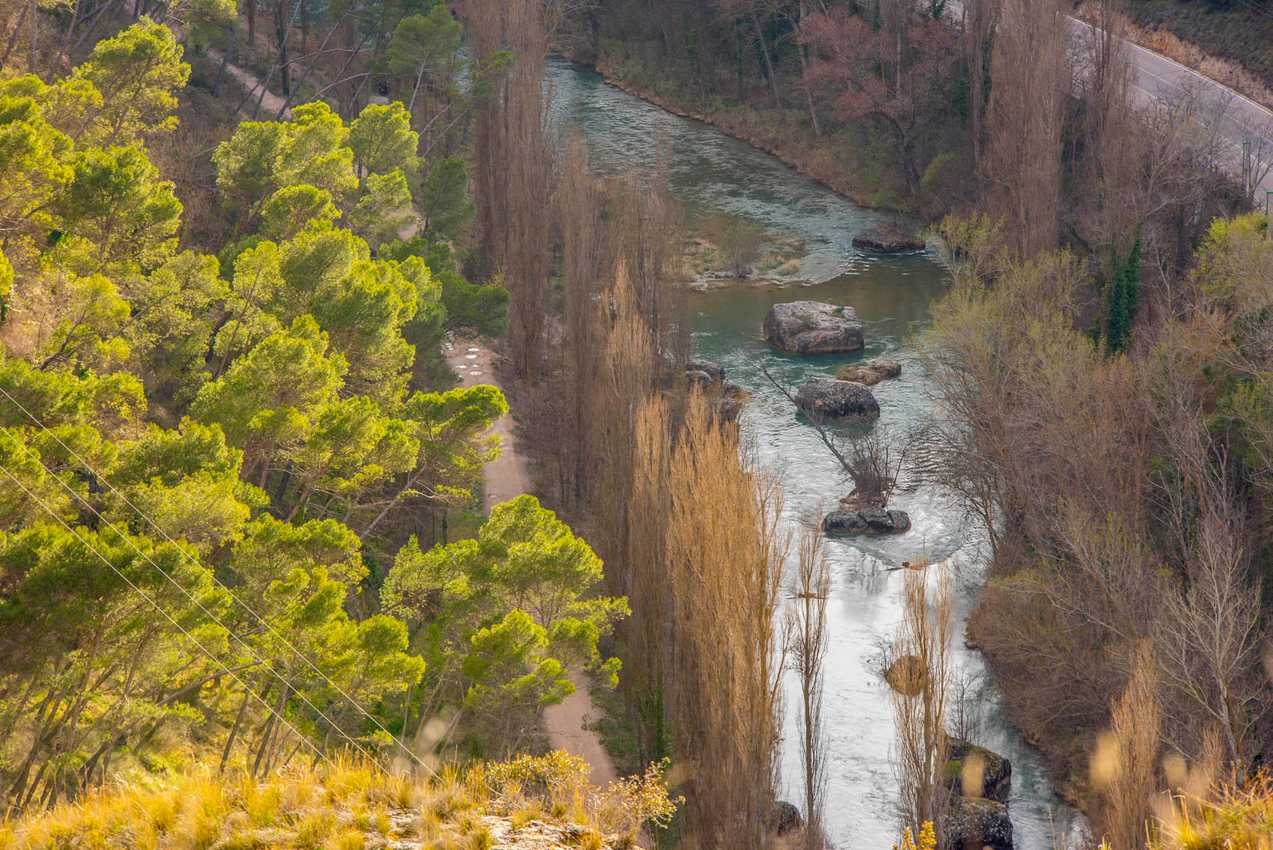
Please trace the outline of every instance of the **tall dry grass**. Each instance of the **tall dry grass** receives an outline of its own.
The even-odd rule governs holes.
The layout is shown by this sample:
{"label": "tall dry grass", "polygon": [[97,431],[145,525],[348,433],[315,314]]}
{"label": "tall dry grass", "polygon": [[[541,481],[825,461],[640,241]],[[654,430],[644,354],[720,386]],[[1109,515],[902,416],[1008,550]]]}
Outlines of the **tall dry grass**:
{"label": "tall dry grass", "polygon": [[262,779],[220,776],[197,765],[186,771],[133,784],[106,786],[81,800],[0,825],[0,850],[55,850],[115,847],[203,850],[207,848],[319,848],[349,850],[393,846],[454,850],[493,847],[492,832],[517,833],[534,846],[561,846],[545,839],[573,835],[580,846],[633,846],[644,825],[666,825],[676,805],[668,796],[661,766],[653,766],[644,773],[600,787],[589,784],[587,764],[580,758],[556,750],[543,756],[522,756],[508,762],[475,763],[464,769],[449,767],[430,779],[384,773],[378,766],[351,759],[276,772]]}
{"label": "tall dry grass", "polygon": [[736,427],[716,421],[705,399],[695,391],[689,399],[685,419],[671,453],[667,483],[670,514],[667,530],[666,570],[671,589],[671,653],[667,686],[671,719],[679,752],[695,766],[685,823],[700,848],[764,847],[774,785],[782,663],[776,617],[789,536],[778,527],[782,496],[772,480],[743,464]]}

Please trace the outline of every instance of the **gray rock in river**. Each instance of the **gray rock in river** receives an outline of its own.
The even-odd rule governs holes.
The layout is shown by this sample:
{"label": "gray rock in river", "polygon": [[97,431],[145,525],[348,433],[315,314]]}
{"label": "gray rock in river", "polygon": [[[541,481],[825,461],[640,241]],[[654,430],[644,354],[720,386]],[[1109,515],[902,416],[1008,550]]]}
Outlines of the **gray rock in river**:
{"label": "gray rock in river", "polygon": [[951,800],[950,808],[943,821],[943,848],[950,850],[981,850],[988,847],[992,850],[1013,850],[1013,831],[1006,804],[986,798],[971,798],[955,796]]}
{"label": "gray rock in river", "polygon": [[921,251],[926,247],[924,242],[901,228],[897,223],[884,223],[861,232],[852,239],[852,245],[859,249],[891,254]]}
{"label": "gray rock in river", "polygon": [[1012,765],[1008,759],[992,751],[961,739],[949,738],[947,772],[950,777],[952,791],[963,796],[981,796],[1005,804],[1009,801],[1011,789]]}
{"label": "gray rock in river", "polygon": [[837,379],[861,383],[867,386],[872,386],[886,379],[897,377],[901,374],[902,366],[897,360],[880,359],[842,366],[836,375]]}
{"label": "gray rock in river", "polygon": [[829,536],[837,537],[860,536],[873,536],[902,533],[910,529],[912,523],[907,513],[900,510],[889,510],[881,508],[868,508],[861,510],[838,510],[825,515],[822,525],[823,531]]}
{"label": "gray rock in river", "polygon": [[720,385],[720,393],[711,399],[711,405],[714,412],[722,421],[729,422],[736,420],[741,413],[748,396],[747,392],[741,387],[733,383],[725,382]]}
{"label": "gray rock in river", "polygon": [[695,369],[687,369],[685,373],[687,381],[691,384],[699,387],[705,389],[713,385],[715,381],[711,374],[701,370]]}
{"label": "gray rock in river", "polygon": [[764,336],[767,342],[781,350],[801,354],[856,352],[864,347],[863,326],[852,307],[809,301],[797,301],[773,305],[764,319]]}
{"label": "gray rock in river", "polygon": [[880,407],[872,392],[864,384],[821,377],[812,377],[799,387],[795,396],[795,405],[813,417],[851,417],[863,419],[873,419],[879,415]]}
{"label": "gray rock in river", "polygon": [[690,360],[686,365],[686,372],[700,372],[709,376],[714,381],[724,381],[726,375],[723,367],[719,364],[713,361],[705,360]]}

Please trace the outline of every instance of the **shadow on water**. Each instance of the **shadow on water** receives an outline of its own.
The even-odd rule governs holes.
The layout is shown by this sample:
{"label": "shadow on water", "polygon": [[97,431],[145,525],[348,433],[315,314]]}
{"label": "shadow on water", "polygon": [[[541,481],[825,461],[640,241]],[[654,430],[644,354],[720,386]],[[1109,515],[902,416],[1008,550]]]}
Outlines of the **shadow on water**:
{"label": "shadow on water", "polygon": [[[803,273],[817,284],[792,288],[745,287],[690,294],[687,300],[696,356],[719,362],[752,396],[743,416],[743,430],[759,464],[779,477],[784,487],[786,521],[794,529],[801,519],[830,510],[851,487],[810,427],[798,419],[786,398],[765,379],[761,366],[790,387],[813,375],[831,375],[843,363],[885,355],[902,362],[903,376],[874,387],[885,426],[899,436],[929,413],[930,403],[913,344],[930,319],[930,306],[945,288],[946,272],[925,254],[884,258],[861,255],[851,247],[852,235],[888,216],[852,204],[768,155],[698,122],[677,117],[605,84],[596,74],[558,60],[549,65],[553,119],[559,130],[582,129],[595,168],[608,174],[657,166],[661,154],[673,193],[690,209],[727,212],[757,221],[772,234],[804,242]],[[922,556],[959,570],[959,635],[981,562],[979,545],[958,507],[929,486],[896,495],[891,505],[911,514],[913,530],[898,537],[830,542],[834,590],[829,607],[830,646],[826,664],[824,720],[828,749],[827,828],[836,847],[885,849],[896,841],[899,827],[897,780],[891,765],[893,723],[887,689],[877,672],[882,645],[899,622],[902,573],[883,569]],[[1011,758],[1014,772],[1010,809],[1020,849],[1044,850],[1079,827],[1080,818],[1054,795],[1040,756],[1002,716],[999,696],[988,683],[983,689],[979,742]],[[761,319],[774,303],[805,298],[852,305],[866,325],[867,350],[848,356],[795,357],[770,350],[760,339]],[[782,792],[791,801],[801,800],[793,682],[789,682],[782,765]],[[956,662],[965,675],[988,681],[981,657],[956,639]]]}

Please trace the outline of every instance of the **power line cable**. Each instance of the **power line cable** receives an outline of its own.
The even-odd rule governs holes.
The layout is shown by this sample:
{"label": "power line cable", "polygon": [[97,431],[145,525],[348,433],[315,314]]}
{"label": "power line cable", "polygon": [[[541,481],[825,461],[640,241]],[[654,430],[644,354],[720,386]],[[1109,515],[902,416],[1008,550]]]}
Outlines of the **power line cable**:
{"label": "power line cable", "polygon": [[[360,714],[392,739],[409,759],[431,775],[434,770],[398,737],[394,735],[376,718],[368,712],[350,695],[328,676],[264,617],[244,601],[228,586],[213,575],[213,580],[245,611],[249,614]],[[99,481],[145,521],[168,542],[173,544],[189,562],[198,565],[197,561],[152,518],[133,503],[114,485],[20,402],[4,387],[0,385],[0,393],[46,434],[50,436],[72,457],[92,473]],[[303,691],[294,687],[269,664],[271,671],[296,692],[298,696],[353,745],[370,758],[370,754],[305,696]],[[251,652],[255,650],[204,607],[184,588],[146,556],[129,540],[137,552],[158,569],[209,616]],[[77,492],[56,476],[51,476],[96,516],[114,528],[100,513]]]}
{"label": "power line cable", "polygon": [[99,559],[133,590],[237,683],[244,688],[245,693],[256,699],[266,710],[291,731],[307,746],[313,751],[316,757],[331,763],[330,758],[247,684],[230,666],[220,659],[160,605],[82,536],[79,532],[29,489],[4,465],[0,463],[0,470],[30,498]]}
{"label": "power line cable", "polygon": [[[122,532],[77,492],[49,470],[41,459],[40,464],[43,470],[122,540],[142,559],[157,570],[166,580],[180,591],[210,620],[222,628],[250,654],[256,662],[263,664],[285,687],[294,693],[363,755],[371,760],[371,754],[341,728],[324,712],[305,695],[304,691],[275,668],[271,660],[253,647],[210,610],[186,588],[161,567],[126,534]],[[185,555],[185,550],[178,544],[174,543],[178,551]],[[196,560],[188,559],[196,566],[200,566]]]}

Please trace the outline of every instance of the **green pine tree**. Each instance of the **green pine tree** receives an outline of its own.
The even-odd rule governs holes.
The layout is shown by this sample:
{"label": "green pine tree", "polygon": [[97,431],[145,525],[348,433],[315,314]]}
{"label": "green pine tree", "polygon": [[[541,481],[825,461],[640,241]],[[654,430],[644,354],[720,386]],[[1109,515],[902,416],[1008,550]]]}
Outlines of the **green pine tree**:
{"label": "green pine tree", "polygon": [[1106,345],[1110,353],[1117,353],[1125,350],[1135,318],[1139,300],[1140,276],[1140,257],[1141,243],[1137,238],[1125,262],[1119,265],[1111,281],[1108,293]]}

